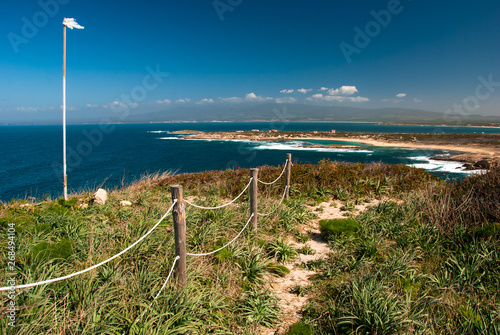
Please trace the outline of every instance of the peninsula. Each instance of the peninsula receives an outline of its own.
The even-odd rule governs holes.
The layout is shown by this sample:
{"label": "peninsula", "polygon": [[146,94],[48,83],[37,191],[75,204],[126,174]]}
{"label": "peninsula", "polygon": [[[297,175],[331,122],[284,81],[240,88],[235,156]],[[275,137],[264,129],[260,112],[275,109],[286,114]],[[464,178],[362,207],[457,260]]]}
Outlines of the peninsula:
{"label": "peninsula", "polygon": [[[304,141],[313,140],[322,140],[339,142],[326,145],[314,144],[315,147],[362,148],[366,146],[392,147],[443,150],[455,152],[457,153],[444,159],[469,164],[472,169],[475,163],[477,168],[488,168],[493,165],[500,165],[500,134],[431,134],[409,133],[358,133],[336,132],[304,132],[276,131],[278,130],[260,131],[256,129],[252,131],[222,132],[201,133],[185,136],[184,139],[204,139],[270,141],[300,140]],[[443,161],[443,156],[438,158]]]}

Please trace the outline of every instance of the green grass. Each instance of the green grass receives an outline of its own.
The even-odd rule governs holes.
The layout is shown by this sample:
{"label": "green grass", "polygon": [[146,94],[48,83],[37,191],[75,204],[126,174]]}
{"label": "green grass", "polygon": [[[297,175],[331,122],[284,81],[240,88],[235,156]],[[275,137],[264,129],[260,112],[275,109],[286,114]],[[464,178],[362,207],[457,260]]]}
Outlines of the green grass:
{"label": "green grass", "polygon": [[245,320],[246,323],[254,325],[261,325],[269,327],[273,326],[276,323],[280,313],[277,300],[274,295],[267,291],[253,289],[244,293],[243,294],[240,304],[238,308],[238,313],[241,318]]}
{"label": "green grass", "polygon": [[320,220],[319,223],[321,233],[328,239],[331,239],[338,236],[342,234],[352,234],[358,231],[360,227],[359,223],[355,220],[351,218],[346,219],[338,219]]}
{"label": "green grass", "polygon": [[[275,215],[260,217],[258,231],[246,230],[237,241],[212,256],[188,258],[188,279],[186,287],[180,291],[173,278],[139,323],[133,322],[153,300],[167,276],[175,256],[172,217],[168,216],[147,239],[119,258],[95,270],[61,282],[17,291],[16,332],[23,334],[120,334],[128,330],[133,334],[257,334],[260,326],[273,326],[280,322],[280,309],[275,296],[266,290],[268,276],[286,276],[288,269],[280,263],[293,260],[297,252],[310,253],[306,247],[296,251],[283,241],[299,240],[306,243],[306,236],[297,234],[298,227],[314,217],[304,204],[320,200],[342,199],[354,203],[357,198],[381,198],[380,204],[350,219],[321,224],[333,251],[328,257],[302,265],[318,272],[310,286],[293,290],[295,294],[308,296],[309,300],[302,313],[303,319],[296,332],[309,325],[314,334],[389,333],[424,334],[500,334],[500,244],[498,239],[500,172],[495,170],[485,176],[473,176],[458,184],[447,184],[420,170],[398,165],[369,164],[347,164],[324,161],[316,165],[298,164],[293,166],[291,197]],[[128,187],[110,192],[108,202],[103,206],[78,207],[91,202],[91,192],[71,196],[69,200],[46,200],[31,205],[25,200],[0,203],[0,236],[6,236],[10,224],[15,225],[16,271],[19,285],[63,276],[86,268],[114,255],[133,243],[155,224],[171,205],[169,185],[182,183],[186,196],[193,196],[196,203],[211,206],[224,203],[238,195],[248,182],[248,170],[227,170],[175,176],[150,176]],[[220,248],[239,232],[248,218],[249,207],[247,194],[229,207],[214,212],[187,207],[187,248],[190,253],[207,252]],[[260,209],[277,203],[283,194],[281,188],[260,185]],[[271,180],[281,174],[281,167],[261,167],[261,173]],[[0,243],[0,263],[8,263],[8,243]],[[3,313],[9,301],[6,294],[1,294]],[[119,200],[130,200],[132,207],[119,207]],[[0,329],[7,329],[7,318],[0,318]],[[399,201],[388,202],[386,196]]]}
{"label": "green grass", "polygon": [[355,234],[335,233],[335,237],[330,243],[334,252],[325,260],[312,262],[306,266],[320,272],[314,278],[309,294],[313,297],[303,311],[304,322],[314,324],[314,334],[498,334],[500,329],[500,306],[499,302],[500,274],[500,244],[498,240],[497,223],[499,219],[498,205],[500,174],[497,169],[484,176],[473,176],[458,184],[430,183],[418,191],[401,194],[401,202],[383,202],[356,217],[359,226]]}
{"label": "green grass", "polygon": [[290,244],[285,242],[281,239],[271,242],[267,248],[271,256],[275,258],[279,262],[285,263],[294,260],[298,255],[297,250]]}

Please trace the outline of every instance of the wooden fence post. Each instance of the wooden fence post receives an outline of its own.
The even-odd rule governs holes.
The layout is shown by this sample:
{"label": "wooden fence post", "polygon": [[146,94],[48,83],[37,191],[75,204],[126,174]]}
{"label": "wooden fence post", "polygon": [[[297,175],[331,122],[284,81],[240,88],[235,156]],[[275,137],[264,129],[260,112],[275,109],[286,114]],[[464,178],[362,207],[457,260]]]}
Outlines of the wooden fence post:
{"label": "wooden fence post", "polygon": [[250,213],[254,215],[251,220],[253,229],[255,232],[257,229],[257,216],[258,211],[257,207],[258,199],[258,168],[251,168],[250,171],[250,177],[253,178],[251,183],[250,186]]}
{"label": "wooden fence post", "polygon": [[175,255],[180,257],[177,262],[176,271],[176,275],[179,288],[182,288],[186,283],[187,276],[186,257],[186,224],[185,205],[183,200],[182,187],[181,185],[173,185],[171,188],[172,200],[177,199],[177,203],[174,205],[172,213],[174,223],[175,245]]}
{"label": "wooden fence post", "polygon": [[292,160],[291,153],[287,153],[286,168],[285,187],[286,187],[285,198],[287,200],[289,200],[290,183],[291,177],[291,170]]}

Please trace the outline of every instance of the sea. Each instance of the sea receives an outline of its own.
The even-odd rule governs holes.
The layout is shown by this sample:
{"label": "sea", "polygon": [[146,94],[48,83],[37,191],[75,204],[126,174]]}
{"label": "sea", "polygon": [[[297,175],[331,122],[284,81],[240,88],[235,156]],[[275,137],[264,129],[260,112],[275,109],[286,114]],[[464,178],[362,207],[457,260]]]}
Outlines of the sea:
{"label": "sea", "polygon": [[[159,172],[184,173],[254,167],[265,165],[281,166],[285,161],[286,153],[291,153],[294,163],[316,163],[324,159],[335,161],[368,163],[377,162],[392,164],[404,164],[424,169],[446,180],[461,180],[471,173],[478,173],[463,170],[461,163],[431,159],[437,157],[445,157],[454,154],[450,151],[376,147],[349,143],[361,147],[357,149],[319,148],[314,144],[333,144],[337,141],[290,141],[196,140],[181,139],[181,135],[173,132],[183,130],[210,132],[248,130],[268,131],[272,129],[287,131],[321,131],[389,133],[500,133],[500,128],[391,125],[372,123],[325,122],[246,122],[242,123],[224,122],[192,123],[106,124],[67,125],[67,161],[68,189],[70,193],[91,190],[101,187],[112,190],[138,180],[143,176]],[[62,125],[41,125],[37,126],[0,126],[0,201],[8,202],[14,199],[62,198],[63,162]]]}

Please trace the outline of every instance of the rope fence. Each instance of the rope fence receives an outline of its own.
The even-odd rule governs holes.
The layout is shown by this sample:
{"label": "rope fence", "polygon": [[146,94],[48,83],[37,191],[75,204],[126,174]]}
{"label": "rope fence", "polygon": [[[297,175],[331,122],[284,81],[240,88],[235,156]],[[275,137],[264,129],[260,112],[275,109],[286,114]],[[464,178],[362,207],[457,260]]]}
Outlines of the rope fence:
{"label": "rope fence", "polygon": [[[258,169],[250,169],[250,179],[248,183],[241,193],[234,199],[223,205],[215,207],[205,207],[197,205],[183,199],[182,190],[182,186],[178,185],[171,186],[173,203],[165,214],[159,219],[155,225],[135,242],[120,252],[109,258],[99,263],[80,271],[64,276],[34,283],[4,287],[0,287],[0,291],[3,291],[28,288],[49,284],[67,279],[83,274],[99,267],[119,257],[134,247],[151,234],[168,215],[172,213],[174,223],[175,245],[175,252],[176,256],[171,267],[168,275],[160,290],[155,296],[149,305],[132,324],[131,327],[142,319],[146,313],[164,290],[174,271],[176,269],[176,275],[179,287],[185,286],[186,280],[186,256],[191,256],[198,257],[212,255],[224,249],[236,241],[246,229],[251,222],[253,223],[253,228],[257,230],[257,216],[268,216],[274,213],[282,205],[284,198],[288,199],[288,193],[290,186],[291,154],[287,154],[287,160],[281,173],[277,179],[270,183],[264,182],[258,179]],[[246,223],[239,233],[229,242],[223,246],[210,252],[197,254],[186,252],[186,226],[185,203],[196,208],[207,210],[215,210],[228,206],[233,203],[238,199],[246,192],[250,187],[250,216]],[[272,185],[282,178],[286,171],[286,177],[285,186],[282,198],[276,207],[270,213],[264,214],[258,213],[257,206],[257,184]],[[129,329],[124,334],[128,333]]]}
{"label": "rope fence", "polygon": [[284,189],[283,195],[279,203],[276,207],[275,209],[274,209],[270,212],[266,214],[257,213],[258,215],[263,217],[268,216],[274,213],[281,205],[286,196],[286,193],[289,188],[289,186],[285,186],[285,191]]}
{"label": "rope fence", "polygon": [[101,266],[120,256],[128,251],[134,247],[153,232],[159,224],[163,221],[173,208],[176,204],[177,200],[174,200],[173,204],[161,219],[145,234],[135,242],[131,245],[117,254],[111,257],[106,260],[101,262],[86,269],[64,276],[48,280],[33,283],[29,284],[19,285],[7,287],[1,287],[0,291],[4,291],[13,289],[17,289],[28,288],[52,283],[71,278],[81,274],[85,273]]}
{"label": "rope fence", "polygon": [[186,253],[186,255],[191,256],[207,256],[218,252],[222,250],[234,242],[243,232],[247,227],[254,215],[255,214],[251,214],[251,215],[247,222],[243,228],[232,240],[222,247],[221,247],[218,249],[207,253],[199,254]]}
{"label": "rope fence", "polygon": [[252,182],[252,178],[251,177],[249,182],[245,188],[236,198],[225,204],[220,206],[214,207],[204,207],[197,205],[194,204],[186,200],[183,201],[196,208],[208,210],[213,210],[222,208],[227,206],[233,203],[245,193],[245,192],[250,186]]}
{"label": "rope fence", "polygon": [[287,162],[286,164],[285,162],[284,167],[281,173],[277,179],[272,182],[268,183],[260,180],[258,178],[258,182],[265,185],[272,185],[278,181],[282,177],[285,172],[287,167]]}
{"label": "rope fence", "polygon": [[171,277],[171,274],[172,276],[176,264],[180,257],[181,256],[176,256],[172,265],[169,273],[164,283],[159,291],[153,299],[153,300],[149,305],[143,312],[134,322],[134,324],[140,321],[140,320],[151,307],[156,299],[158,298],[166,286],[166,285]]}

